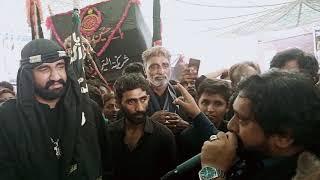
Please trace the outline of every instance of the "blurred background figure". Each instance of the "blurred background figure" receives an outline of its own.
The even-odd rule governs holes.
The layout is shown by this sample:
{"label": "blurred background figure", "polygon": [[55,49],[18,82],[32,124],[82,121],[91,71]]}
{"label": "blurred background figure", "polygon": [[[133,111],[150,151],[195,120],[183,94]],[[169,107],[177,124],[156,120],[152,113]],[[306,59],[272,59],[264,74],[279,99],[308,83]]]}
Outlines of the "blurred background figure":
{"label": "blurred background figure", "polygon": [[89,96],[90,98],[91,99],[96,102],[99,107],[99,110],[102,111],[104,105],[103,104],[103,98],[100,88],[99,90],[99,86],[95,86],[94,83],[90,83],[93,81],[88,81]]}
{"label": "blurred background figure", "polygon": [[259,65],[253,62],[249,61],[245,61],[245,62],[238,63],[231,66],[228,73],[231,81],[232,88],[235,90],[237,86],[241,80],[257,74],[261,74],[261,71]]}
{"label": "blurred background figure", "polygon": [[2,88],[1,90],[0,88],[0,102],[1,104],[6,101],[10,99],[15,98],[15,94],[14,91],[13,91],[10,89],[6,88]]}
{"label": "blurred background figure", "polygon": [[145,77],[145,78],[147,77],[146,74],[143,64],[138,62],[134,62],[129,64],[123,69],[122,73],[123,75],[131,73],[139,73]]}
{"label": "blurred background figure", "polygon": [[196,89],[195,83],[198,77],[198,69],[196,67],[192,66],[188,66],[183,70],[182,75],[180,80],[180,84],[186,88],[190,94],[194,97],[196,97],[197,94]]}
{"label": "blurred background figure", "polygon": [[101,93],[102,97],[106,94],[107,94],[112,90],[105,84],[100,84],[99,89]]}
{"label": "blurred background figure", "polygon": [[116,100],[114,92],[112,92],[105,94],[103,97],[103,104],[104,102],[103,112],[104,116],[108,122],[109,123],[111,123],[117,120],[117,115],[119,111],[119,107]]}
{"label": "blurred background figure", "polygon": [[6,81],[2,81],[1,83],[0,81],[0,90],[4,88],[6,88],[12,91],[14,91],[14,88],[12,84]]}
{"label": "blurred background figure", "polygon": [[292,71],[300,72],[306,75],[312,79],[314,83],[317,83],[319,79],[318,70],[319,72],[319,64],[317,60],[314,55],[306,53],[303,51],[297,48],[294,48],[286,50],[277,53],[273,58],[270,64],[270,68],[277,68]]}

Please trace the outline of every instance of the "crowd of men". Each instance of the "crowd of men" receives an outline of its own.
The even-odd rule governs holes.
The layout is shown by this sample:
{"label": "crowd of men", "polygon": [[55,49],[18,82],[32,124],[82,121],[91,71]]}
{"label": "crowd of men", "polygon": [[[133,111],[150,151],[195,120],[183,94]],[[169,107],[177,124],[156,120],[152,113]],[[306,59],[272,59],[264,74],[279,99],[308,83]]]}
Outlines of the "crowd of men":
{"label": "crowd of men", "polygon": [[[315,57],[299,49],[290,49],[277,53],[271,61],[270,70],[262,74],[258,65],[252,62],[239,62],[228,69],[199,76],[191,66],[185,66],[178,81],[172,80],[171,57],[170,52],[163,47],[158,46],[147,49],[141,56],[143,63],[133,63],[128,65],[110,89],[98,84],[92,86],[94,90],[85,95],[80,92],[80,87],[70,63],[70,58],[61,47],[51,40],[37,39],[30,42],[22,48],[20,66],[18,73],[16,94],[10,83],[0,81],[0,179],[17,180],[65,180],[69,179],[84,180],[98,180],[102,179],[119,180],[129,179],[138,180],[177,179],[224,180],[288,180],[311,180],[320,179],[320,111],[319,64]],[[168,176],[164,175],[186,160],[195,156],[201,152],[201,163],[193,168]]]}

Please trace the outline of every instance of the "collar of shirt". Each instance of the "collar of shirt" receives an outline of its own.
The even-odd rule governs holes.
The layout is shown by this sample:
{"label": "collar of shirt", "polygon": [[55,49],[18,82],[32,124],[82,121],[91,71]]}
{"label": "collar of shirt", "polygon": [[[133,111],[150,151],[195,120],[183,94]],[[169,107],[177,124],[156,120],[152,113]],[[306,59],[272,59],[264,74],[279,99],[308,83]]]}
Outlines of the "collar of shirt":
{"label": "collar of shirt", "polygon": [[[144,131],[146,133],[152,134],[154,129],[152,120],[147,117],[145,122]],[[118,127],[116,128],[120,131],[123,131],[124,133],[125,123],[125,118],[121,118],[119,121]]]}

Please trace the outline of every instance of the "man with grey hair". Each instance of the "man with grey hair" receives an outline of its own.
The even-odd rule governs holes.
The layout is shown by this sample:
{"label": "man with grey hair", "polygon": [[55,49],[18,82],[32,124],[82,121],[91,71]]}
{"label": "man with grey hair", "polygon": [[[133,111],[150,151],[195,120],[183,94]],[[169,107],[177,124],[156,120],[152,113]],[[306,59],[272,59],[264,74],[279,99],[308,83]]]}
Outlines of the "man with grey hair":
{"label": "man with grey hair", "polygon": [[231,66],[229,70],[229,75],[233,89],[236,89],[237,86],[241,80],[249,77],[253,75],[259,74],[261,73],[259,65],[250,61],[243,61],[245,62],[238,63]]}
{"label": "man with grey hair", "polygon": [[163,124],[167,125],[171,130],[179,132],[181,130],[189,126],[189,124],[183,120],[178,114],[179,110],[179,106],[177,106],[172,103],[178,95],[173,87],[174,81],[169,81],[171,76],[171,66],[170,61],[171,57],[170,52],[163,47],[159,46],[154,47],[150,48],[143,52],[142,57],[145,67],[147,78],[149,82],[151,88],[150,93],[150,101],[148,109],[151,117]]}

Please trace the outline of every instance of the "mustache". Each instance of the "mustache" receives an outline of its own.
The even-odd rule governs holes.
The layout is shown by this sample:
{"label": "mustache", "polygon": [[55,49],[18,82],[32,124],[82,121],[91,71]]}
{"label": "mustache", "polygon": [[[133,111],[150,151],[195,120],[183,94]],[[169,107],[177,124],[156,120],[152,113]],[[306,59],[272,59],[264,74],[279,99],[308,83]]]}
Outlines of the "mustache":
{"label": "mustache", "polygon": [[157,75],[153,77],[155,78],[153,79],[160,78],[167,79],[169,78],[165,75]]}
{"label": "mustache", "polygon": [[187,88],[187,91],[190,92],[195,92],[197,91],[193,88]]}
{"label": "mustache", "polygon": [[59,83],[63,85],[64,87],[66,84],[66,82],[62,79],[60,79],[56,81],[52,80],[50,80],[46,83],[45,88],[45,89],[49,89],[49,87],[56,83]]}
{"label": "mustache", "polygon": [[133,117],[143,116],[144,118],[146,116],[146,112],[140,112],[132,114]]}
{"label": "mustache", "polygon": [[204,114],[207,116],[215,116],[211,113],[205,112]]}

